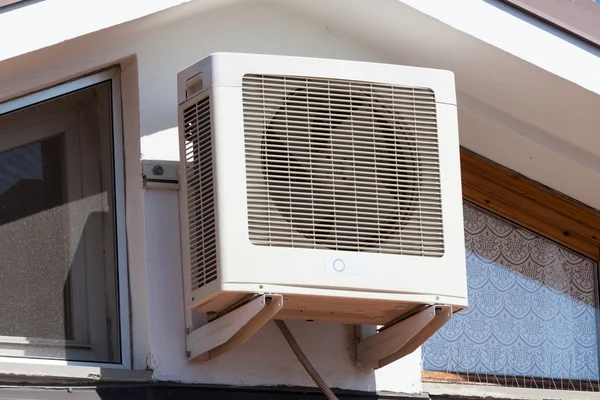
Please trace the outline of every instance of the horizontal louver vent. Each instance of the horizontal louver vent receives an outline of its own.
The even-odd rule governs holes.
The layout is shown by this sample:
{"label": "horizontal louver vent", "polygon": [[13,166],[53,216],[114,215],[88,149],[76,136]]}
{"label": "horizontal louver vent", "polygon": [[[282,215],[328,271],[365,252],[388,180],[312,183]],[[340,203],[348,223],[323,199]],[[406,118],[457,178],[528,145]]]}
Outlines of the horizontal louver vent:
{"label": "horizontal louver vent", "polygon": [[208,97],[186,108],[183,113],[183,120],[185,137],[186,179],[188,212],[189,230],[189,243],[191,274],[191,289],[195,290],[216,279],[217,275],[217,259],[214,192],[211,124],[210,115],[210,102]]}
{"label": "horizontal louver vent", "polygon": [[244,115],[249,234],[251,242],[257,245],[440,257],[444,252],[435,96],[432,90],[361,82],[285,76],[246,75],[243,80],[243,107]]}

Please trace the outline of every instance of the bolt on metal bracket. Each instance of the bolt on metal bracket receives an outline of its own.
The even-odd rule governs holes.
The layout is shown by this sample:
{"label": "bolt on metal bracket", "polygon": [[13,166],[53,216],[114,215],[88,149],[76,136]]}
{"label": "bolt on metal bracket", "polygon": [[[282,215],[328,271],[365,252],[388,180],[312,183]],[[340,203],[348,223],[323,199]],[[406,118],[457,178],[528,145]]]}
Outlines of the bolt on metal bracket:
{"label": "bolt on metal bracket", "polygon": [[177,161],[151,160],[142,160],[142,167],[143,189],[179,190],[179,173],[180,163]]}

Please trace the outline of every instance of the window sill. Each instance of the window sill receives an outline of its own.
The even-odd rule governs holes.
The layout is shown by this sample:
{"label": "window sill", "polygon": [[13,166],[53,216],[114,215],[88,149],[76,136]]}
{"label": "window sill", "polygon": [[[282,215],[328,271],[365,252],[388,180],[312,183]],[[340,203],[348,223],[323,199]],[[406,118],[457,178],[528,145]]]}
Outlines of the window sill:
{"label": "window sill", "polygon": [[514,400],[552,400],[556,399],[565,400],[598,400],[598,392],[588,392],[557,390],[523,388],[505,387],[478,385],[470,385],[439,383],[423,383],[423,392],[433,396],[480,398],[486,398]]}
{"label": "window sill", "polygon": [[107,365],[95,364],[67,365],[65,363],[42,360],[26,360],[22,359],[18,360],[8,360],[5,358],[0,358],[0,377],[3,382],[19,381],[17,382],[29,381],[46,382],[50,381],[89,382],[149,382],[152,378],[152,371],[142,370],[130,370],[121,365],[105,364]]}

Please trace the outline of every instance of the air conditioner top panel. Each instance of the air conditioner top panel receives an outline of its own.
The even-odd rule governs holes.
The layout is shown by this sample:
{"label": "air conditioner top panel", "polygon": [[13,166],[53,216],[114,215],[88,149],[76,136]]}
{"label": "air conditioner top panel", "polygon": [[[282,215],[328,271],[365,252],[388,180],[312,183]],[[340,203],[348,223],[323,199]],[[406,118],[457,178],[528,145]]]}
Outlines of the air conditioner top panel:
{"label": "air conditioner top panel", "polygon": [[185,69],[178,74],[178,104],[211,87],[242,87],[242,77],[247,74],[267,74],[294,76],[301,76],[360,81],[405,86],[430,88],[435,94],[436,102],[456,105],[456,99],[454,75],[451,71],[414,67],[355,61],[271,55],[267,55],[232,53],[214,53]]}

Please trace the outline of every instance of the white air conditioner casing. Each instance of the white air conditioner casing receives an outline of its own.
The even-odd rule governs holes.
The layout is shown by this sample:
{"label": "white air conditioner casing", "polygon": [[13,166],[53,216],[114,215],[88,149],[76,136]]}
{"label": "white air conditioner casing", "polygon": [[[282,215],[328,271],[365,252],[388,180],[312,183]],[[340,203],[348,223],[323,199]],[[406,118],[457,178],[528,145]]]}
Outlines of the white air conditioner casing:
{"label": "white air conditioner casing", "polygon": [[280,56],[218,53],[209,56],[178,74],[179,123],[182,169],[180,176],[181,217],[186,307],[204,313],[222,313],[254,294],[273,293],[283,296],[283,307],[276,318],[329,321],[358,324],[385,325],[415,312],[424,305],[447,304],[455,311],[467,307],[467,297],[457,113],[454,77],[449,71],[360,62]]}

